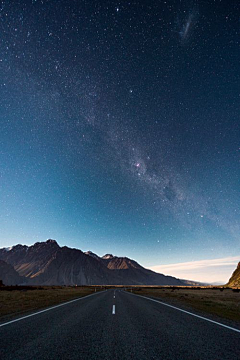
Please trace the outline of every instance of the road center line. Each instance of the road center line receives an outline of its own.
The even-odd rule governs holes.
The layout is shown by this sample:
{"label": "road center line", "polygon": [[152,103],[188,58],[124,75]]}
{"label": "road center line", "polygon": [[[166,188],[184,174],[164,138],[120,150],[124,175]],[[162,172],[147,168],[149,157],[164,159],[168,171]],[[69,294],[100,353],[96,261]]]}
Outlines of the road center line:
{"label": "road center line", "polygon": [[91,296],[101,293],[101,291],[85,296],[62,303],[58,305],[53,306],[43,310],[37,312],[32,314],[27,315],[17,319],[1,324],[0,323],[0,327],[2,327],[8,325],[12,323],[17,322],[24,319],[40,314],[51,310],[68,304],[84,299],[85,299]]}
{"label": "road center line", "polygon": [[115,315],[115,305],[113,305],[112,312],[113,315]]}
{"label": "road center line", "polygon": [[159,303],[159,304],[164,305],[166,306],[182,312],[187,314],[204,320],[218,325],[233,331],[240,333],[240,330],[223,324],[212,320],[201,316],[187,311],[182,309],[168,304],[157,300],[140,295],[135,294],[131,293],[128,294],[144,298],[151,301]]}

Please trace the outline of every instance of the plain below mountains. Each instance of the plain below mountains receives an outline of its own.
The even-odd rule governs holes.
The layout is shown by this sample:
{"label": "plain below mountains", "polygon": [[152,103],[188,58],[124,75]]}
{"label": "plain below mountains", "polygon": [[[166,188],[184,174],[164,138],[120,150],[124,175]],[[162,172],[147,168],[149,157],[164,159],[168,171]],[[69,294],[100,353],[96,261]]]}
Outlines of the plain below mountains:
{"label": "plain below mountains", "polygon": [[20,244],[9,248],[0,248],[0,278],[5,285],[25,284],[32,285],[133,285],[177,285],[179,286],[194,285],[194,283],[157,273],[150,270],[146,269],[133,260],[126,257],[118,257],[110,254],[100,257],[90,251],[84,253],[80,249],[69,248],[66,246],[60,247],[56,241],[50,239],[45,242],[38,242],[31,246],[21,245]]}

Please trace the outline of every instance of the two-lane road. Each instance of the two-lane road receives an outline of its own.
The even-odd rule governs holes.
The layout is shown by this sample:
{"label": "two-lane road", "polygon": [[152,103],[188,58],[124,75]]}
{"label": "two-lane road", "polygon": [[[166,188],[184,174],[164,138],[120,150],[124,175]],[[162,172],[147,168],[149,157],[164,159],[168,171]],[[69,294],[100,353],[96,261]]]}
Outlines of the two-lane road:
{"label": "two-lane road", "polygon": [[100,359],[123,360],[127,359],[190,360],[240,360],[240,332],[221,326],[161,304],[120,290],[108,290],[81,299],[26,318],[0,326],[0,360],[74,359]]}

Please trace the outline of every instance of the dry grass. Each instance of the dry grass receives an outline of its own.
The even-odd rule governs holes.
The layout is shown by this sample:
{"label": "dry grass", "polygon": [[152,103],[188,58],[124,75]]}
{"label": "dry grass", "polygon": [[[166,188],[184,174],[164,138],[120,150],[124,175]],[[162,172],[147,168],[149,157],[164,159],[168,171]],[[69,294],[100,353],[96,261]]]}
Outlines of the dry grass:
{"label": "dry grass", "polygon": [[133,292],[139,295],[141,295],[159,298],[163,300],[169,300],[173,303],[180,305],[185,305],[190,306],[194,309],[198,310],[218,316],[227,319],[235,321],[240,322],[240,290],[239,293],[236,289],[210,288],[200,288],[196,289],[192,288],[160,288],[158,289],[154,288],[141,287],[137,288],[133,288]]}
{"label": "dry grass", "polygon": [[[38,289],[26,290],[27,289],[19,290],[0,290],[0,320],[2,321],[27,312],[39,309],[48,307],[54,305],[76,298],[85,296],[95,292],[95,287],[42,287]],[[96,287],[96,291],[100,291],[100,287]]]}

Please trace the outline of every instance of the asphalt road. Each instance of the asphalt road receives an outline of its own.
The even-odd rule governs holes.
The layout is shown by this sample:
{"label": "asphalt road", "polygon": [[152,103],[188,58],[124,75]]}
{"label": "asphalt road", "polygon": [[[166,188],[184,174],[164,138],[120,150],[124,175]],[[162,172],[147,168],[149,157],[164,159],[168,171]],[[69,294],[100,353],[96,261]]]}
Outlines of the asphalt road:
{"label": "asphalt road", "polygon": [[0,327],[0,360],[57,359],[97,359],[126,360],[130,359],[187,360],[240,360],[240,333],[177,310],[135,295],[118,290],[108,290],[53,309]]}

